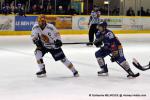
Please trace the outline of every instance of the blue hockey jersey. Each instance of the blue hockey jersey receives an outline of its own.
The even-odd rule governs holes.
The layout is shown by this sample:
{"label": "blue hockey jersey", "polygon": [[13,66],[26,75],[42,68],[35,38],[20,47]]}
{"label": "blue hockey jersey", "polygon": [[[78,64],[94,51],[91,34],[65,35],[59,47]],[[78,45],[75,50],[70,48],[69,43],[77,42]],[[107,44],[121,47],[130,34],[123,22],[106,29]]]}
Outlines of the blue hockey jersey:
{"label": "blue hockey jersey", "polygon": [[96,34],[96,39],[99,39],[102,35],[103,37],[103,41],[102,41],[104,45],[104,47],[110,49],[108,50],[114,51],[114,49],[117,50],[117,49],[121,49],[122,47],[120,42],[113,32],[110,30],[106,29],[106,30],[107,31],[103,32],[98,31]]}

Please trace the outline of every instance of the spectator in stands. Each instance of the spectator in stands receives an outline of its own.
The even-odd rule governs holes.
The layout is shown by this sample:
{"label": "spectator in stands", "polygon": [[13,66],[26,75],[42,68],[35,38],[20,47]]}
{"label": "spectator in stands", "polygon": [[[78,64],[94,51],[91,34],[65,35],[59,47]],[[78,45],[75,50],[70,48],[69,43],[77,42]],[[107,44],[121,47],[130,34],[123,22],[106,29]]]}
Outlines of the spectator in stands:
{"label": "spectator in stands", "polygon": [[0,12],[1,14],[2,10],[1,6],[2,4],[1,5],[2,1],[0,1]]}
{"label": "spectator in stands", "polygon": [[19,3],[17,6],[17,7],[14,12],[16,12],[14,13],[20,16],[25,16],[25,11],[23,5]]}
{"label": "spectator in stands", "polygon": [[[3,5],[1,4],[2,2],[2,0],[0,1],[0,5]],[[0,7],[1,9],[1,6]]]}
{"label": "spectator in stands", "polygon": [[49,5],[47,7],[46,14],[53,14],[52,7],[53,6]]}
{"label": "spectator in stands", "polygon": [[108,15],[108,7],[104,7],[103,15],[104,13],[104,15]]}
{"label": "spectator in stands", "polygon": [[67,14],[72,15],[77,15],[78,14],[76,10],[75,10],[73,6],[70,7],[69,5]]}
{"label": "spectator in stands", "polygon": [[11,14],[11,10],[9,4],[7,3],[2,9],[2,13],[6,15]]}
{"label": "spectator in stands", "polygon": [[38,14],[45,14],[45,11],[42,5],[40,5],[38,10]]}
{"label": "spectator in stands", "polygon": [[105,13],[104,8],[105,7],[102,7],[98,10],[100,10],[103,15],[104,15],[104,11]]}
{"label": "spectator in stands", "polygon": [[120,10],[119,8],[115,8],[112,12],[113,15],[117,15],[118,17]]}
{"label": "spectator in stands", "polygon": [[38,14],[38,8],[36,4],[35,3],[32,7],[30,12],[33,14]]}
{"label": "spectator in stands", "polygon": [[13,15],[15,11],[15,2],[13,0],[10,5],[10,6],[12,13]]}
{"label": "spectator in stands", "polygon": [[126,15],[129,16],[135,16],[135,14],[131,6],[127,11]]}
{"label": "spectator in stands", "polygon": [[50,4],[50,0],[43,0],[43,9],[45,14],[47,11],[48,4],[49,6]]}
{"label": "spectator in stands", "polygon": [[66,14],[65,13],[65,10],[64,12],[62,5],[61,7],[60,5],[57,11],[57,14],[62,15]]}
{"label": "spectator in stands", "polygon": [[146,12],[146,16],[150,16],[150,9],[147,9]]}
{"label": "spectator in stands", "polygon": [[141,16],[145,16],[146,15],[143,7],[140,7],[142,8],[138,11],[138,15]]}

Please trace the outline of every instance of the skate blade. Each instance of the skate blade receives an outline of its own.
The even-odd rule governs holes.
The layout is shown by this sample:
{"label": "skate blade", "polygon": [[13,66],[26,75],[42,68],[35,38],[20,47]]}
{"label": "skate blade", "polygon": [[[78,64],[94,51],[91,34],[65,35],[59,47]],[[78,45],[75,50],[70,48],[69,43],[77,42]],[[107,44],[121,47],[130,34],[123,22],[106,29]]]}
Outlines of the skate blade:
{"label": "skate blade", "polygon": [[98,74],[98,76],[109,76],[109,74],[107,73],[101,73],[103,74]]}
{"label": "skate blade", "polygon": [[38,78],[41,78],[46,77],[46,74],[41,74],[43,75],[37,75]]}
{"label": "skate blade", "polygon": [[79,74],[75,74],[77,75],[74,75],[74,77],[79,77]]}
{"label": "skate blade", "polygon": [[132,79],[136,78],[140,76],[140,73],[136,73],[138,74],[135,74],[135,76],[127,76],[128,79]]}
{"label": "skate blade", "polygon": [[138,77],[128,76],[130,77],[126,77],[129,79],[134,79]]}

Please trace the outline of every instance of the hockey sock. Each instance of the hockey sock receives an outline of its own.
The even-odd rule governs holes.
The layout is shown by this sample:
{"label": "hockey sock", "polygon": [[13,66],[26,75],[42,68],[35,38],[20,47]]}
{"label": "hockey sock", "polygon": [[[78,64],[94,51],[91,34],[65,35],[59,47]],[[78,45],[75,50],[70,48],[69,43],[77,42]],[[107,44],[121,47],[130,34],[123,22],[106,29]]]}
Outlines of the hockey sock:
{"label": "hockey sock", "polygon": [[134,74],[130,68],[130,66],[127,61],[124,61],[120,64],[126,72],[131,75],[132,74]]}
{"label": "hockey sock", "polygon": [[108,69],[106,64],[105,66],[105,62],[103,58],[99,57],[98,59],[97,57],[97,61],[99,65],[104,71],[108,72]]}
{"label": "hockey sock", "polygon": [[62,63],[74,73],[76,72],[76,69],[74,68],[72,63],[66,58],[65,58],[61,60]]}
{"label": "hockey sock", "polygon": [[35,53],[35,55],[38,65],[40,69],[40,71],[44,70],[42,69],[45,68],[45,65],[42,58],[42,52],[39,50],[38,49]]}
{"label": "hockey sock", "polygon": [[45,65],[43,64],[38,64],[38,65],[40,69],[41,72],[45,67]]}
{"label": "hockey sock", "polygon": [[97,57],[97,61],[100,67],[103,68],[104,65],[105,67],[105,62],[103,58],[99,57],[98,59]]}
{"label": "hockey sock", "polygon": [[45,65],[42,59],[38,60],[37,62],[40,69],[40,71],[44,70],[42,69],[45,68]]}

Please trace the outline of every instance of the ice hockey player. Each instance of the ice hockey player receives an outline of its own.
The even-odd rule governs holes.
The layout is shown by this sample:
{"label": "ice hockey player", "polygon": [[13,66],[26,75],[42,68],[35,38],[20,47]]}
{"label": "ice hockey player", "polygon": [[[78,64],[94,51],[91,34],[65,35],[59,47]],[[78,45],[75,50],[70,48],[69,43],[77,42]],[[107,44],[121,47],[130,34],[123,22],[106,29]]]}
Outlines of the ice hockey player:
{"label": "ice hockey player", "polygon": [[98,27],[98,32],[96,34],[96,38],[94,42],[94,45],[97,47],[101,47],[101,49],[96,52],[95,55],[97,59],[98,63],[102,70],[98,72],[99,77],[101,75],[108,75],[108,71],[107,64],[105,64],[104,58],[109,55],[111,57],[111,61],[114,62],[116,62],[129,74],[126,76],[131,78],[139,76],[139,73],[135,74],[134,74],[130,68],[130,67],[124,56],[123,51],[122,45],[121,44],[117,37],[115,36],[113,32],[107,29],[107,23],[105,22],[100,22],[102,23],[98,24],[97,29]]}
{"label": "ice hockey player", "polygon": [[38,65],[40,69],[40,71],[35,74],[39,77],[43,77],[46,76],[46,75],[45,65],[43,61],[43,57],[46,53],[50,52],[55,61],[59,61],[59,60],[68,68],[73,72],[74,77],[78,77],[79,76],[78,72],[74,67],[72,63],[67,59],[62,49],[61,48],[62,44],[60,35],[56,28],[51,24],[47,23],[47,17],[44,15],[40,15],[37,20],[38,23],[35,24],[32,29],[32,35],[31,35],[33,42],[36,46],[37,47],[35,51],[35,55]]}

